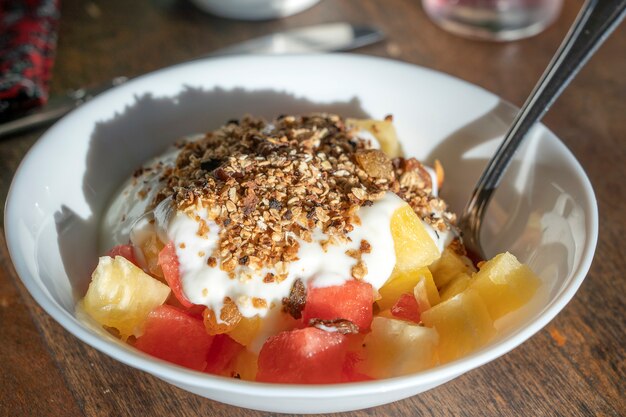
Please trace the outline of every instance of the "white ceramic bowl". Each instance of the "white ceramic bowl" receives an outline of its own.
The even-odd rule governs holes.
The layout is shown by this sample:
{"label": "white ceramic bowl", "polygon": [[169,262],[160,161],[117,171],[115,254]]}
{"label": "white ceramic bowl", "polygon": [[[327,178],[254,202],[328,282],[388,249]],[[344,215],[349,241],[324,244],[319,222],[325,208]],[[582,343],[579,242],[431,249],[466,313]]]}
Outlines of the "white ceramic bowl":
{"label": "white ceramic bowl", "polygon": [[202,10],[221,17],[243,20],[262,20],[287,17],[301,12],[315,5],[320,0],[191,0],[196,6]]}
{"label": "white ceramic bowl", "polygon": [[496,322],[500,336],[486,347],[460,360],[417,374],[380,381],[327,386],[275,385],[245,382],[198,373],[159,361],[127,346],[100,329],[89,328],[75,317],[74,305],[83,294],[98,258],[97,227],[102,211],[120,184],[144,161],[157,154],[178,137],[219,127],[227,120],[248,113],[271,118],[281,113],[334,112],[347,116],[380,118],[392,113],[406,153],[428,161],[440,159],[446,169],[445,195],[455,210],[461,210],[472,186],[513,116],[514,109],[487,91],[440,73],[395,61],[352,55],[319,55],[315,56],[255,56],[220,58],[180,65],[140,77],[102,95],[71,113],[47,131],[26,156],[15,176],[6,204],[5,223],[8,246],[17,272],[36,301],[65,328],[80,339],[108,355],[194,393],[226,403],[273,412],[330,412],[365,408],[406,398],[434,387],[490,361],[516,347],[548,323],[573,296],[590,267],[598,232],[597,206],[590,183],[576,159],[546,127],[537,126],[511,167],[489,210],[483,237],[488,254],[510,250],[542,277],[543,287],[527,307]]}

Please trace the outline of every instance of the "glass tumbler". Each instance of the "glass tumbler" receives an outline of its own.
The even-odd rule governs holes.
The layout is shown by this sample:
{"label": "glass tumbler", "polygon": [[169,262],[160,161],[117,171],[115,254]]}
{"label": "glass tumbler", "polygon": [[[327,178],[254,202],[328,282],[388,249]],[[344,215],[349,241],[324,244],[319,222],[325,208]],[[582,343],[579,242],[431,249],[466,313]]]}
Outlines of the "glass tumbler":
{"label": "glass tumbler", "polygon": [[422,0],[424,9],[429,16],[436,24],[449,31],[467,37],[498,41],[510,41],[532,36],[542,31],[556,19],[562,7],[563,0]]}

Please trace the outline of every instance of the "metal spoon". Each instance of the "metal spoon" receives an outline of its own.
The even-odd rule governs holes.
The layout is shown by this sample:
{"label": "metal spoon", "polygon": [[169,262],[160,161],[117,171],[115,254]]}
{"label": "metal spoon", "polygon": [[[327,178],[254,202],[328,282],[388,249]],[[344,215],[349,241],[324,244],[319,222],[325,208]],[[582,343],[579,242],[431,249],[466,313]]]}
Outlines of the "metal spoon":
{"label": "metal spoon", "polygon": [[513,122],[499,147],[482,174],[464,210],[459,225],[467,251],[475,259],[486,259],[480,244],[480,234],[483,218],[491,198],[517,149],[522,142],[530,128],[542,117],[556,99],[602,43],[618,25],[626,15],[626,0],[586,0],[576,20],[544,73]]}

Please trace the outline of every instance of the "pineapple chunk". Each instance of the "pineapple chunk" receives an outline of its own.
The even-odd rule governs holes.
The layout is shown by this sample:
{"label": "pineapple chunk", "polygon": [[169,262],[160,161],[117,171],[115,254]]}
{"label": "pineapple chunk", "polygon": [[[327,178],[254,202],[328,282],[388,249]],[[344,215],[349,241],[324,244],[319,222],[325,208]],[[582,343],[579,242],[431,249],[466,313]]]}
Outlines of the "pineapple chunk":
{"label": "pineapple chunk", "polygon": [[203,319],[206,330],[211,335],[228,333],[235,329],[243,317],[240,312],[235,302],[233,302],[230,298],[226,297],[220,313],[219,321],[214,312],[211,308],[206,308],[203,312]]}
{"label": "pineapple chunk", "polygon": [[438,349],[439,357],[442,363],[448,362],[468,354],[489,342],[495,334],[495,329],[491,318],[484,303],[476,290],[469,289],[451,298],[422,313],[421,318],[426,326],[436,329],[439,335],[439,344]]}
{"label": "pineapple chunk", "polygon": [[164,247],[163,243],[159,240],[156,234],[152,234],[149,238],[144,240],[140,245],[141,252],[143,255],[145,263],[145,268],[148,272],[154,276],[160,277],[164,276],[162,269],[158,262],[158,256]]}
{"label": "pineapple chunk", "polygon": [[536,291],[540,284],[540,279],[531,271],[529,267],[520,263],[514,255],[507,252],[498,255],[483,264],[470,286],[478,293],[485,303],[491,317],[495,320],[510,312],[519,308],[528,302]]}
{"label": "pineapple chunk", "polygon": [[402,148],[397,136],[395,128],[391,119],[387,120],[357,119],[347,119],[346,124],[350,127],[354,127],[369,131],[378,141],[383,152],[391,158],[399,157],[403,155]]}
{"label": "pineapple chunk", "polygon": [[236,357],[233,362],[232,367],[232,371],[233,375],[239,375],[240,379],[248,381],[255,381],[258,368],[258,356],[246,349],[242,349],[240,353]]}
{"label": "pineapple chunk", "polygon": [[471,282],[471,277],[465,273],[461,273],[457,275],[445,285],[440,294],[441,296],[441,301],[447,300],[455,296],[463,291],[468,288]]}
{"label": "pineapple chunk", "polygon": [[375,317],[371,326],[371,331],[364,339],[363,361],[357,363],[357,371],[374,378],[385,378],[414,373],[431,367],[437,364],[436,347],[438,340],[437,332],[433,329],[415,325],[405,321],[379,317]]}
{"label": "pineapple chunk", "polygon": [[449,248],[446,248],[441,255],[442,256],[428,267],[432,273],[437,288],[441,289],[447,285],[451,280],[461,273],[473,272],[473,268],[471,265],[471,261],[465,259]]}
{"label": "pineapple chunk", "polygon": [[395,268],[398,272],[413,271],[431,264],[441,256],[439,250],[417,215],[410,206],[406,204],[395,210],[392,216],[390,225],[393,238],[396,257],[396,263]]}
{"label": "pineapple chunk", "polygon": [[244,346],[248,346],[256,336],[258,334],[260,326],[260,320],[261,320],[259,316],[255,316],[250,318],[242,317],[236,327],[229,332],[228,335],[237,342]]}
{"label": "pineapple chunk", "polygon": [[394,247],[396,255],[396,264],[390,277],[379,291],[381,298],[376,302],[380,309],[384,310],[390,308],[403,293],[412,293],[417,283],[422,279],[427,291],[430,305],[436,304],[439,300],[439,296],[431,274],[426,266],[430,264],[440,256],[439,251],[432,239],[424,227],[421,221],[408,204],[399,208],[393,213],[390,226],[394,242]]}
{"label": "pineapple chunk", "polygon": [[375,315],[374,319],[377,317],[381,317],[389,319],[393,319],[397,320],[397,317],[393,315],[389,309],[384,310],[380,311]]}
{"label": "pineapple chunk", "polygon": [[417,302],[420,314],[425,311],[429,309],[440,302],[440,297],[436,287],[432,278],[432,276],[428,276],[426,275],[422,276],[415,286],[413,290],[413,294]]}
{"label": "pineapple chunk", "polygon": [[142,334],[142,328],[150,312],[158,306],[164,303],[170,292],[170,288],[166,285],[148,275],[142,270],[123,257],[119,256],[113,258],[105,256],[99,259],[99,263],[92,275],[92,280],[82,303],[83,310],[101,325],[117,329],[121,337],[125,340],[131,335],[138,336]]}
{"label": "pineapple chunk", "polygon": [[422,281],[427,294],[428,301],[430,306],[434,305],[439,302],[439,295],[430,272],[427,267],[418,268],[414,270],[400,271],[396,267],[388,281],[378,290],[381,298],[377,303],[381,310],[389,309],[398,299],[402,294],[409,293],[413,293],[416,285]]}

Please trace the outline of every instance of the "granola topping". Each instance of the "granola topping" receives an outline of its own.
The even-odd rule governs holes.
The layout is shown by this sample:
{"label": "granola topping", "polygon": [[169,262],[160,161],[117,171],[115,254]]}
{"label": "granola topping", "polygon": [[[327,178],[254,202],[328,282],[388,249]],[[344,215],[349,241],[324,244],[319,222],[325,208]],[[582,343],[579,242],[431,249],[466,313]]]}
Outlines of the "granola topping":
{"label": "granola topping", "polygon": [[[287,265],[298,259],[299,240],[310,242],[314,229],[321,229],[331,244],[346,243],[347,235],[359,222],[357,211],[362,206],[368,206],[383,197],[387,191],[392,191],[409,203],[422,219],[437,231],[447,230],[454,219],[443,201],[432,194],[431,174],[415,159],[389,158],[367,141],[358,139],[338,116],[321,114],[301,117],[285,116],[270,124],[258,119],[247,117],[207,134],[202,139],[184,144],[176,160],[174,168],[165,172],[163,177],[165,185],[156,196],[154,205],[171,196],[180,211],[196,216],[199,208],[208,209],[208,219],[219,227],[219,244],[212,256],[219,260],[219,267],[226,272],[234,272],[238,264],[257,269],[277,266],[281,262]],[[367,265],[358,265],[355,272],[360,275],[367,269]],[[203,225],[197,233],[208,234],[207,226]]]}

